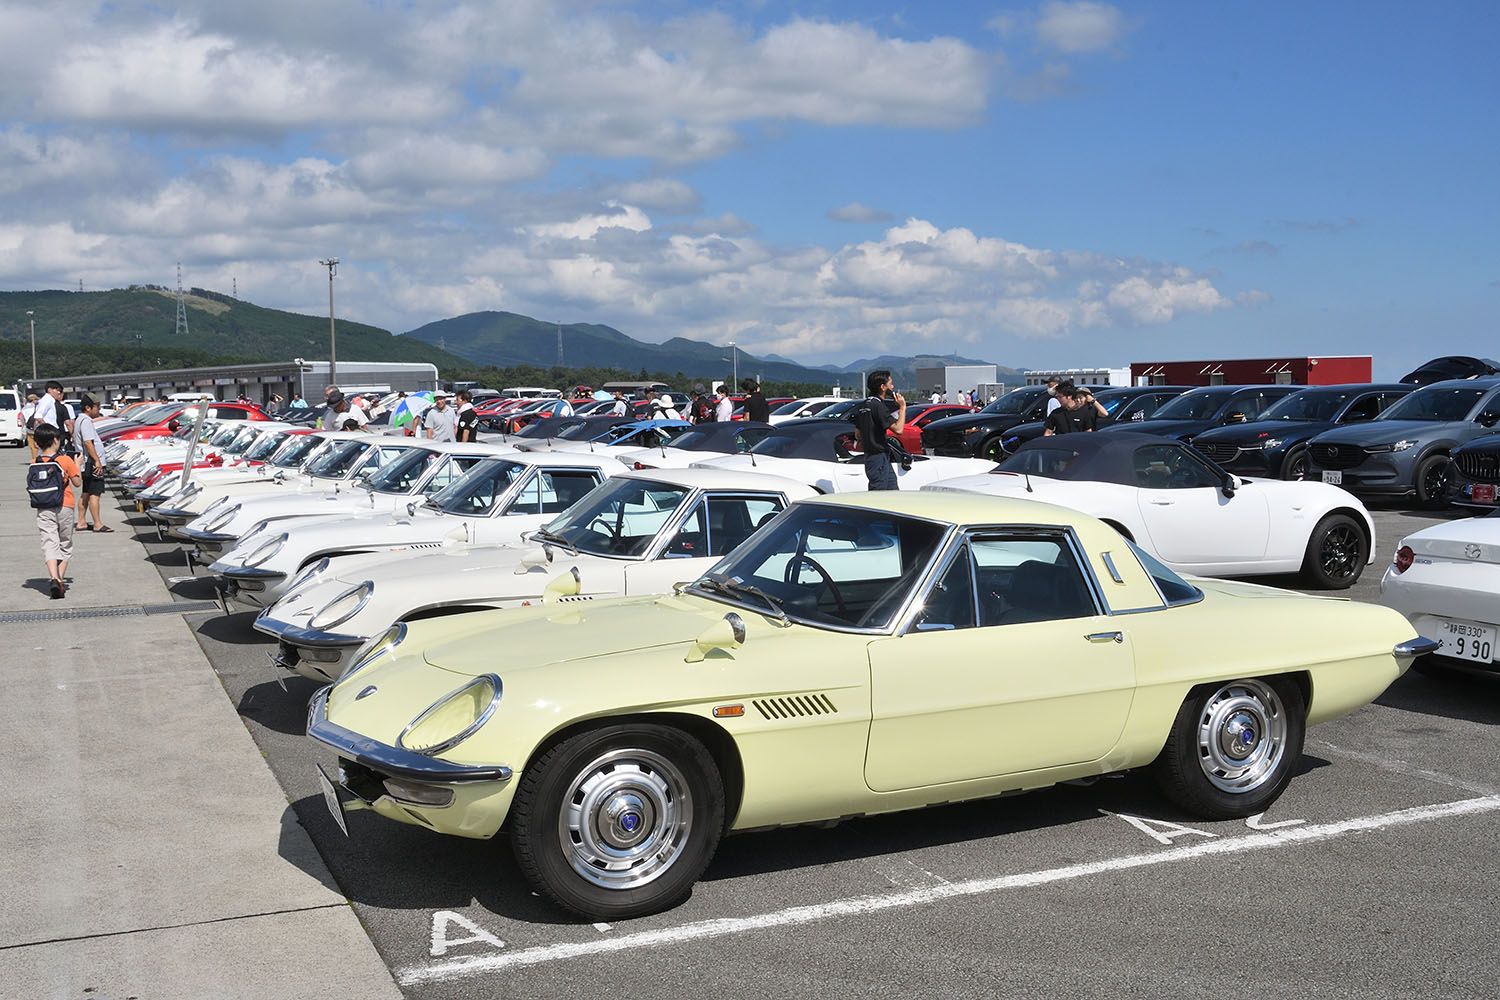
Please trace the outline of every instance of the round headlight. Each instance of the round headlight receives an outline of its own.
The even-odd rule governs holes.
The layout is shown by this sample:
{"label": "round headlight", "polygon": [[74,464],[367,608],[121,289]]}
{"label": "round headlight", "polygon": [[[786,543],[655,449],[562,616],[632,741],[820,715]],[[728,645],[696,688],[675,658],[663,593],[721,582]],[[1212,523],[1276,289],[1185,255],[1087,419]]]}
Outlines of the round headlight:
{"label": "round headlight", "polygon": [[242,563],[244,567],[251,568],[261,565],[277,553],[284,545],[288,537],[287,533],[282,533],[275,537],[265,540],[245,557]]}
{"label": "round headlight", "polygon": [[242,509],[240,503],[225,508],[210,518],[206,511],[204,517],[208,519],[202,522],[201,530],[212,532],[225,525]]}
{"label": "round headlight", "polygon": [[361,656],[343,673],[340,679],[345,679],[357,671],[371,664],[396,648],[405,638],[407,627],[404,622],[398,622],[389,629]]}
{"label": "round headlight", "polygon": [[494,711],[501,693],[501,684],[497,675],[487,674],[478,677],[440,699],[419,715],[398,737],[397,744],[402,748],[428,755],[441,753],[457,745],[480,728]]}
{"label": "round headlight", "polygon": [[374,589],[374,582],[366,581],[346,590],[332,600],[310,618],[311,628],[322,630],[337,626],[355,615],[368,600]]}

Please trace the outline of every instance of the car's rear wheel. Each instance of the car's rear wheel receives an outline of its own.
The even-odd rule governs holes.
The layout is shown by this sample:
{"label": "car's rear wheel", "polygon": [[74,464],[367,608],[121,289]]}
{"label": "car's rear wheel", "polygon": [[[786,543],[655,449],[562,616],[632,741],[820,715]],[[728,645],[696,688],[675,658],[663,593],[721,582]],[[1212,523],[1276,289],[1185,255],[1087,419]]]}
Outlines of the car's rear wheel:
{"label": "car's rear wheel", "polygon": [[1284,461],[1281,478],[1288,481],[1302,481],[1307,479],[1310,465],[1309,454],[1307,448],[1298,448]]}
{"label": "car's rear wheel", "polygon": [[700,742],[682,731],[656,725],[609,726],[581,733],[552,747],[526,767],[511,810],[511,842],[521,870],[539,892],[563,908],[593,920],[623,919],[666,910],[685,899],[713,856],[723,831],[725,808],[721,775],[712,757]]}
{"label": "car's rear wheel", "polygon": [[1318,523],[1310,535],[1303,561],[1302,574],[1309,584],[1324,589],[1345,589],[1353,585],[1361,575],[1369,557],[1368,542],[1361,527],[1355,519],[1345,514],[1329,514]]}
{"label": "car's rear wheel", "polygon": [[1196,687],[1180,708],[1165,746],[1151,769],[1164,793],[1175,803],[1194,814],[1216,819],[1240,818],[1263,812],[1284,791],[1302,751],[1305,728],[1305,708],[1301,688],[1285,677],[1244,679]]}
{"label": "car's rear wheel", "polygon": [[1417,466],[1414,477],[1417,499],[1421,506],[1430,508],[1440,506],[1444,501],[1451,458],[1447,455],[1439,454],[1426,457]]}

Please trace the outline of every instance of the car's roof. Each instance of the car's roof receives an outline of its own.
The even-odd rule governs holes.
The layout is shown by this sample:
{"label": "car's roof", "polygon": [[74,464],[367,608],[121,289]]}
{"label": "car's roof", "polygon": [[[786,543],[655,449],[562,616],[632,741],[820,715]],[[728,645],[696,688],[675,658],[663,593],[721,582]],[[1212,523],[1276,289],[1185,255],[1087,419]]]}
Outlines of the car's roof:
{"label": "car's roof", "polygon": [[617,477],[664,482],[701,489],[711,489],[784,492],[793,498],[816,495],[816,491],[810,486],[785,477],[754,470],[686,467],[682,468],[658,468],[628,471]]}
{"label": "car's roof", "polygon": [[1064,526],[1095,521],[1092,517],[1076,510],[1041,501],[954,491],[924,490],[857,492],[823,495],[803,502],[888,511],[892,513],[947,522],[960,525],[1015,524],[1051,526]]}
{"label": "car's roof", "polygon": [[[1088,433],[1084,432],[1036,438],[1026,442],[1015,449],[1015,457],[1041,450],[1070,450],[1075,457],[1059,472],[1049,474],[1048,478],[1070,481],[1104,482],[1130,486],[1138,485],[1132,459],[1137,449],[1144,446],[1165,446],[1188,450],[1188,446],[1172,438],[1121,429],[1112,429],[1108,434]],[[999,471],[1021,471],[1005,469],[1002,461]]]}
{"label": "car's roof", "polygon": [[496,443],[480,442],[457,442],[447,441],[439,442],[430,440],[408,439],[409,441],[414,440],[417,446],[444,454],[488,455],[513,455],[514,451],[508,447]]}

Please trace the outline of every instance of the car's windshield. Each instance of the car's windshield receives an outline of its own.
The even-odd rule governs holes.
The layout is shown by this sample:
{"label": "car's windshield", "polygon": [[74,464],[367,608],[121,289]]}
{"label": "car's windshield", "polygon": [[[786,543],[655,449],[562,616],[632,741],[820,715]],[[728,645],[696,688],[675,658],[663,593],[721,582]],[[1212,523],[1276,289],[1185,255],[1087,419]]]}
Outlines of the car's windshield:
{"label": "car's windshield", "polygon": [[1454,386],[1432,386],[1419,389],[1407,395],[1383,411],[1375,420],[1411,420],[1441,422],[1465,421],[1470,411],[1490,390],[1486,387]]}
{"label": "car's windshield", "polygon": [[371,490],[382,493],[405,494],[413,491],[428,469],[443,457],[439,452],[419,447],[405,449],[366,480],[366,484]]}
{"label": "car's windshield", "polygon": [[513,483],[526,476],[529,466],[502,458],[481,463],[432,498],[432,505],[448,513],[463,515],[488,514]]}
{"label": "car's windshield", "polygon": [[605,428],[603,426],[604,422],[580,421],[569,426],[560,432],[553,434],[552,437],[561,440],[588,441],[599,437]]}
{"label": "car's windshield", "polygon": [[614,479],[601,485],[545,527],[538,535],[542,541],[553,541],[581,551],[601,555],[638,556],[645,553],[660,530],[669,521],[691,492],[687,487],[638,479]]}
{"label": "car's windshield", "polygon": [[226,454],[239,455],[246,451],[251,444],[255,441],[259,433],[252,424],[247,423],[236,427],[229,441],[225,443],[222,450]]}
{"label": "car's windshield", "polygon": [[[838,418],[846,416],[850,410],[863,399],[846,399],[828,405],[817,410],[817,415],[822,418]],[[803,414],[807,416],[811,414]]]}
{"label": "car's windshield", "polygon": [[296,468],[309,458],[313,452],[331,443],[310,434],[300,434],[289,438],[272,456],[269,464],[278,468]]}
{"label": "car's windshield", "polygon": [[212,430],[208,438],[209,443],[217,447],[224,447],[229,445],[240,432],[244,429],[244,425],[232,424]]}
{"label": "car's windshield", "polygon": [[731,552],[691,586],[698,594],[816,625],[839,628],[886,629],[905,606],[948,533],[949,526],[881,511],[813,504],[794,505],[755,536]]}
{"label": "car's windshield", "polygon": [[1221,409],[1234,393],[1234,389],[1212,390],[1199,389],[1190,391],[1170,401],[1154,412],[1151,419],[1156,420],[1210,420]]}
{"label": "car's windshield", "polygon": [[[773,457],[791,457],[807,446],[808,435],[791,430],[779,431],[774,430],[747,449],[751,454]],[[846,432],[841,437],[845,449],[853,447],[855,431],[854,425],[850,423]],[[833,461],[834,454],[823,456]]]}
{"label": "car's windshield", "polygon": [[816,404],[809,404],[803,400],[794,400],[778,407],[771,411],[771,415],[790,415],[796,413],[804,407]]}
{"label": "car's windshield", "polygon": [[363,440],[338,440],[328,450],[310,463],[306,471],[314,477],[329,479],[340,479],[348,475],[357,462],[369,448],[368,442]]}
{"label": "car's windshield", "polygon": [[159,423],[176,410],[176,406],[172,404],[160,404],[133,411],[124,418],[130,422],[145,425]]}
{"label": "car's windshield", "polygon": [[1038,398],[1045,393],[1045,387],[1030,387],[1016,390],[1000,397],[983,408],[980,412],[987,414],[996,414],[1017,415],[1023,413],[1037,402]]}
{"label": "car's windshield", "polygon": [[254,442],[244,453],[245,458],[251,460],[261,460],[274,453],[287,439],[289,432],[284,430],[279,431],[261,432]]}
{"label": "car's windshield", "polygon": [[1259,419],[1263,420],[1298,421],[1331,421],[1340,408],[1349,400],[1354,392],[1347,390],[1303,390],[1291,394],[1273,404]]}
{"label": "car's windshield", "polygon": [[1104,390],[1095,395],[1095,400],[1102,406],[1108,416],[1114,416],[1121,407],[1135,397],[1125,391],[1114,391]]}

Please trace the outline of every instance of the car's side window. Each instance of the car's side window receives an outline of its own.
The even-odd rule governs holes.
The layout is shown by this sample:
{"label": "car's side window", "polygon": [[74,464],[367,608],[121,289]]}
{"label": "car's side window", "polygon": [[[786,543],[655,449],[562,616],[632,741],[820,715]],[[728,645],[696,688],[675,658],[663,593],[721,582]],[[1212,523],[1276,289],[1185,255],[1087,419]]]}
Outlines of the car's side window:
{"label": "car's side window", "polygon": [[770,432],[768,428],[750,428],[738,434],[736,438],[736,452],[744,452],[765,438]]}
{"label": "car's side window", "polygon": [[1354,401],[1345,412],[1343,422],[1348,423],[1361,422],[1371,419],[1378,414],[1383,407],[1382,401],[1384,397],[1378,394],[1368,394]]}
{"label": "car's side window", "polygon": [[973,628],[976,623],[972,560],[968,546],[964,545],[955,553],[948,566],[926,594],[919,612],[913,623],[914,631],[947,630]]}
{"label": "car's side window", "polygon": [[971,539],[969,545],[974,568],[979,624],[985,626],[1068,619],[1095,615],[1097,610],[1083,573],[1064,536],[980,536]]}
{"label": "car's side window", "polygon": [[506,512],[509,515],[561,513],[598,484],[599,477],[595,474],[569,470],[540,470],[538,474],[532,476]]}
{"label": "car's side window", "polygon": [[1188,449],[1179,445],[1145,445],[1136,449],[1132,457],[1132,464],[1137,486],[1149,489],[1187,489],[1220,486],[1220,479],[1214,469]]}

